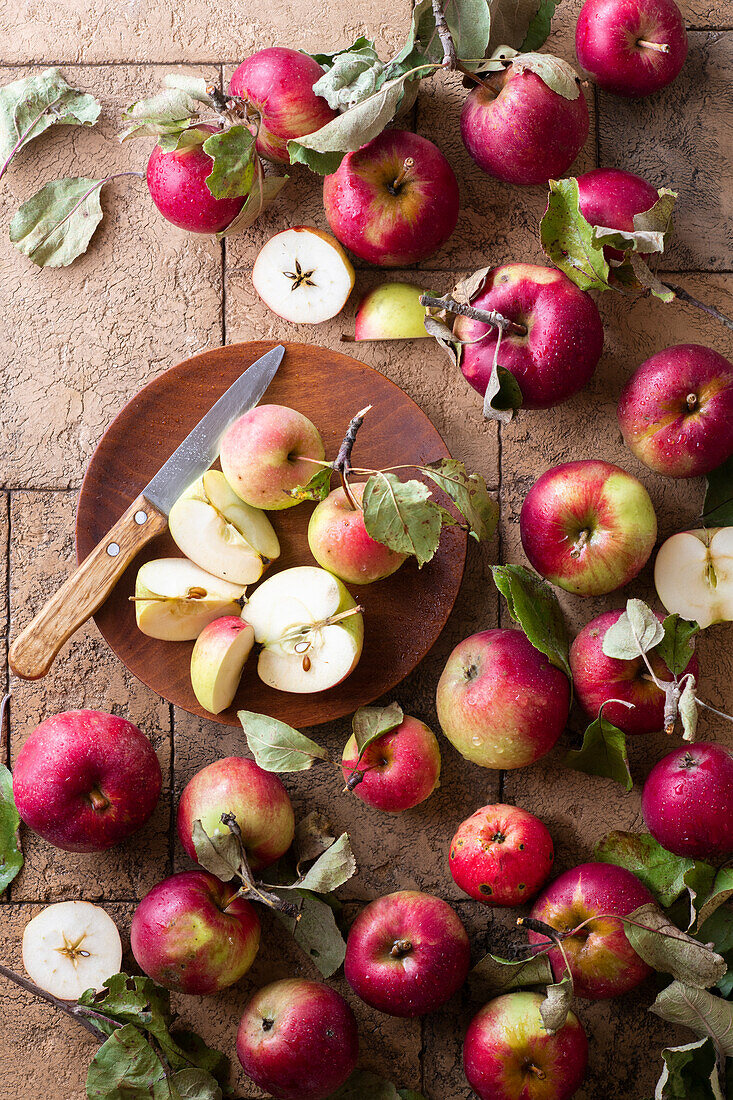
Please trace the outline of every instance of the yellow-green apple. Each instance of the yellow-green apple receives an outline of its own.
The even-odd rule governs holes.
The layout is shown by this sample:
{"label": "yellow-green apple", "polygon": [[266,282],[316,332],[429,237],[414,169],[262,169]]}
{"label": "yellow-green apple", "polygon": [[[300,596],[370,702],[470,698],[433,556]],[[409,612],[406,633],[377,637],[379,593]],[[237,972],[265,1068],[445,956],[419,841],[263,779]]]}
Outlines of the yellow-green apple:
{"label": "yellow-green apple", "polygon": [[255,591],[243,611],[243,617],[254,629],[256,642],[263,647],[258,658],[258,675],[269,687],[295,693],[310,693],[328,690],[346,678],[356,666],[362,653],[364,626],[361,610],[340,580],[325,570],[308,565],[285,570],[268,578]]}
{"label": "yellow-green apple", "polygon": [[580,64],[603,90],[625,97],[641,97],[659,91],[675,79],[683,67],[688,52],[688,39],[682,14],[673,0],[585,0],[576,25],[576,54]]}
{"label": "yellow-green apple", "polygon": [[[311,553],[320,566],[347,583],[359,585],[372,583],[390,576],[403,564],[407,556],[397,552],[371,538],[367,533],[362,508],[355,508],[348,498],[343,488],[339,486],[318,504],[311,515],[308,528],[308,540]],[[365,483],[354,483],[349,486],[357,503],[361,504]]]}
{"label": "yellow-green apple", "polygon": [[237,895],[237,886],[225,884],[204,869],[175,874],[157,884],[139,903],[133,915],[130,936],[132,952],[140,968],[157,983],[176,992],[199,995],[212,995],[238,981],[250,968],[258,951],[260,939],[260,922],[253,905]]}
{"label": "yellow-green apple", "polygon": [[[226,228],[241,210],[245,200],[242,196],[216,199],[205,182],[213,170],[214,160],[203,150],[203,144],[189,145],[182,149],[166,153],[156,144],[148,160],[146,176],[148,189],[155,205],[164,218],[174,225],[190,232],[213,234]],[[215,126],[200,126],[200,130],[208,132],[206,136],[218,132]]]}
{"label": "yellow-green apple", "polygon": [[642,800],[644,820],[652,836],[666,849],[681,857],[715,861],[726,860],[733,856],[733,755],[721,744],[699,742],[677,748],[656,764],[650,773],[644,786]]}
{"label": "yellow-green apple", "polygon": [[[596,719],[603,705],[604,718],[628,734],[642,734],[662,731],[664,727],[665,694],[650,678],[643,656],[630,659],[611,658],[603,652],[603,644],[606,633],[624,613],[623,609],[616,609],[602,614],[587,624],[576,637],[570,649],[570,662],[577,699],[589,717]],[[661,656],[652,649],[646,656],[659,682],[671,682],[674,678]],[[693,655],[684,671],[698,677],[698,659]],[[661,622],[664,616],[657,614]],[[632,706],[623,706],[624,701]]]}
{"label": "yellow-green apple", "polygon": [[705,475],[726,461],[733,453],[733,363],[714,350],[694,344],[672,346],[657,353],[640,365],[622,390],[618,406],[618,420],[625,442],[637,458],[654,471],[671,477],[687,478]]}
{"label": "yellow-green apple", "polygon": [[552,1034],[545,1029],[540,1011],[543,995],[537,992],[523,991],[505,994],[487,1003],[472,1020],[466,1035],[463,1051],[464,1071],[469,1084],[480,1100],[570,1100],[584,1080],[588,1059],[588,1042],[583,1028],[575,1014],[571,1011],[562,1027]]}
{"label": "yellow-green apple", "polygon": [[697,622],[702,629],[716,622],[733,620],[733,526],[681,532],[671,536],[661,546],[655,562],[654,581],[659,599],[668,612],[677,614],[686,619]]}
{"label": "yellow-green apple", "polygon": [[260,989],[246,1005],[238,1029],[236,1043],[237,1056],[247,1076],[266,1093],[280,1100],[323,1100],[343,1085],[356,1066],[359,1050],[357,1024],[351,1008],[338,992],[323,983],[300,979],[291,979],[274,982]]}
{"label": "yellow-green apple", "polygon": [[356,738],[352,735],[344,749],[342,757],[343,774],[349,788],[366,804],[386,812],[400,812],[414,807],[426,800],[438,786],[441,768],[441,758],[438,742],[432,730],[417,718],[406,715],[397,727],[372,741],[360,759]]}
{"label": "yellow-green apple", "polygon": [[603,595],[623,586],[639,573],[648,560],[656,539],[657,525],[655,512],[647,490],[636,478],[619,467],[601,460],[583,460],[558,465],[545,472],[534,484],[525,498],[520,515],[520,531],[523,548],[532,566],[550,582],[572,593],[583,596]]}
{"label": "yellow-green apple", "polygon": [[335,236],[359,258],[379,266],[396,267],[420,261],[434,253],[448,240],[456,226],[459,206],[458,184],[452,168],[440,150],[429,140],[409,131],[388,129],[356,151],[346,154],[336,172],[324,179],[324,203],[327,219]]}
{"label": "yellow-green apple", "polygon": [[426,310],[420,302],[420,296],[429,292],[424,288],[402,282],[384,282],[367,293],[360,302],[355,319],[355,341],[409,339],[428,337],[424,322]]}
{"label": "yellow-green apple", "polygon": [[149,637],[170,641],[194,640],[208,624],[218,617],[240,613],[245,590],[244,586],[216,577],[185,558],[162,558],[145,562],[138,570],[135,589],[135,611],[138,628]]}
{"label": "yellow-green apple", "polygon": [[493,177],[514,185],[546,185],[549,179],[564,176],[586,141],[589,129],[588,107],[582,89],[575,99],[569,99],[549,87],[537,73],[513,64],[485,78],[469,95],[462,110],[460,124],[462,138],[468,152],[482,170]]}
{"label": "yellow-green apple", "polygon": [[157,805],[161,789],[161,767],[151,744],[137,726],[119,716],[91,710],[75,710],[48,717],[30,734],[19,752],[13,771],[13,792],[18,812],[26,825],[55,847],[74,852],[101,852],[121,842],[144,825]]}
{"label": "yellow-green apple", "polygon": [[278,510],[296,505],[297,501],[288,491],[307,483],[320,467],[316,464],[324,459],[325,451],[320,434],[310,420],[298,411],[280,405],[259,405],[238,418],[227,430],[222,439],[220,455],[222,470],[229,484],[246,504],[266,510]]}
{"label": "yellow-green apple", "polygon": [[193,647],[190,670],[192,687],[197,700],[203,708],[213,714],[217,714],[226,709],[234,699],[245,665],[254,644],[254,630],[238,616],[226,616],[216,620],[203,629]]}
{"label": "yellow-green apple", "polygon": [[455,319],[454,332],[461,340],[473,341],[462,347],[461,369],[468,382],[481,394],[485,393],[495,361],[513,375],[521,391],[524,408],[545,408],[562,403],[585,386],[593,374],[603,349],[603,327],[598,310],[592,299],[559,270],[528,264],[511,264],[492,269],[480,293],[471,303],[474,308],[497,312],[527,329],[524,335],[507,332],[502,337],[497,356],[497,329],[475,320],[460,316]]}
{"label": "yellow-green apple", "polygon": [[[635,229],[634,216],[650,209],[658,201],[659,193],[655,188],[641,177],[627,171],[613,168],[598,168],[577,177],[580,212],[589,224],[629,232]],[[604,254],[607,260],[623,260],[623,252],[610,246],[604,246]]]}
{"label": "yellow-green apple", "polygon": [[346,978],[354,992],[367,1004],[390,1015],[400,1017],[417,1017],[436,1010],[459,990],[467,977],[470,961],[470,945],[464,926],[455,911],[441,898],[415,891],[402,891],[385,896],[370,903],[359,914],[349,930],[344,966]]}
{"label": "yellow-green apple", "polygon": [[85,901],[65,901],[45,907],[27,923],[23,931],[22,950],[24,967],[32,981],[54,996],[64,1000],[77,1000],[88,989],[101,991],[106,980],[121,971],[122,947],[119,933],[113,920],[102,908]]}
{"label": "yellow-green apple", "polygon": [[233,814],[241,831],[246,856],[253,872],[261,870],[279,859],[289,848],[294,836],[294,814],[287,791],[277,776],[260,768],[253,760],[241,757],[227,757],[213,762],[196,773],[184,788],[179,801],[177,816],[177,832],[183,848],[193,860],[197,859],[193,836],[193,825],[198,820],[210,838],[226,834],[229,828],[220,821],[223,813]]}
{"label": "yellow-green apple", "polygon": [[209,470],[186,490],[172,506],[169,516],[169,529],[172,537],[184,555],[207,572],[235,584],[248,585],[259,579],[266,566],[280,555],[279,541],[265,513],[244,503],[232,489],[220,471]]}
{"label": "yellow-green apple", "polygon": [[[569,962],[576,995],[593,1000],[611,998],[629,992],[649,976],[653,970],[635,952],[625,935],[623,922],[619,918],[654,900],[648,889],[626,868],[604,863],[585,863],[563,873],[545,889],[533,906],[530,915],[562,933],[572,932],[582,924],[584,928],[562,940]],[[548,953],[555,980],[560,980],[566,972],[566,965],[559,948],[555,947]],[[529,931],[530,942],[546,944],[547,938],[541,933]]]}
{"label": "yellow-green apple", "polygon": [[354,285],[355,275],[353,267],[341,244],[330,234],[312,227],[296,226],[279,232],[267,241],[256,257],[252,273],[253,285],[260,297],[275,314],[293,323],[317,324],[332,318],[343,309]]}
{"label": "yellow-green apple", "polygon": [[437,686],[437,711],[440,724],[447,738],[464,757],[484,767],[499,769],[510,769],[530,765],[550,751],[565,728],[570,706],[569,679],[534,647],[520,630],[492,629],[472,635],[457,645],[449,657]]}
{"label": "yellow-green apple", "polygon": [[332,109],[324,98],[313,93],[313,86],[324,74],[322,67],[312,58],[296,50],[282,47],[269,47],[259,51],[239,65],[231,77],[229,88],[231,94],[245,99],[259,114],[256,148],[262,156],[277,163],[289,163],[287,141],[316,131],[335,118],[338,112]]}
{"label": "yellow-green apple", "polygon": [[518,807],[502,804],[484,806],[460,824],[451,842],[449,850],[449,865],[454,882],[472,898],[492,906],[519,906],[533,898],[549,876],[554,861],[554,849],[552,839],[545,825],[534,815]]}

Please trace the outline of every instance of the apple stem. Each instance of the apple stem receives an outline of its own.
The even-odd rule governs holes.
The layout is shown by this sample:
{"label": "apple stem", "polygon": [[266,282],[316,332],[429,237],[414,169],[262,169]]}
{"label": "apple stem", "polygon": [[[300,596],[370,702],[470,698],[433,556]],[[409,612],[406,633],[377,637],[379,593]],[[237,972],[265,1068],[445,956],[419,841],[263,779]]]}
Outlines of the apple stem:
{"label": "apple stem", "polygon": [[698,401],[697,395],[693,393],[689,393],[686,398],[686,403],[689,410],[692,411],[697,407]]}
{"label": "apple stem", "polygon": [[414,159],[411,157],[407,157],[404,161],[401,169],[391,185],[390,189],[395,195],[404,182],[413,168],[415,163]]}
{"label": "apple stem", "polygon": [[700,301],[676,284],[664,283],[665,287],[673,292],[679,300],[692,305],[700,309],[720,322],[729,329],[733,331],[733,320],[718,310],[714,307]]}
{"label": "apple stem", "polygon": [[533,1064],[529,1064],[527,1067],[528,1072],[535,1076],[540,1080],[546,1080],[546,1075],[544,1071],[537,1066]]}
{"label": "apple stem", "polygon": [[576,558],[580,556],[584,548],[590,540],[591,532],[588,528],[584,528],[579,533],[576,541],[570,553],[571,557]]}
{"label": "apple stem", "polygon": [[705,709],[730,722],[733,722],[733,717],[722,711],[707,704],[695,696],[695,702],[704,709]]}
{"label": "apple stem", "polygon": [[100,812],[106,810],[110,804],[108,799],[103,795],[99,789],[95,788],[89,791],[88,797],[93,809]]}
{"label": "apple stem", "polygon": [[357,413],[350,421],[333,466],[334,470],[339,474],[344,492],[353,510],[358,511],[362,510],[361,506],[352,491],[349,484],[348,479],[352,471],[351,456],[357,433],[363,422],[365,416],[371,409],[373,405],[368,405]]}
{"label": "apple stem", "polygon": [[390,954],[393,958],[400,959],[411,953],[413,949],[413,945],[411,941],[404,939],[395,941],[391,949]]}
{"label": "apple stem", "polygon": [[668,43],[658,43],[643,39],[638,39],[636,45],[643,48],[652,50],[659,53],[668,54],[670,51],[670,47]]}
{"label": "apple stem", "polygon": [[[28,992],[44,1000],[73,1018],[99,1041],[107,1038],[106,1033],[88,1018],[86,1006],[81,1006],[61,1000],[39,986],[4,966],[0,963],[0,975],[13,982]],[[118,1026],[115,1021],[109,1019],[97,1013],[93,1014],[111,1024]]]}
{"label": "apple stem", "polygon": [[510,320],[498,312],[478,309],[460,302],[448,296],[438,298],[428,295],[421,295],[420,300],[421,305],[443,310],[479,321],[499,329],[504,333],[526,336],[528,331],[527,326]]}

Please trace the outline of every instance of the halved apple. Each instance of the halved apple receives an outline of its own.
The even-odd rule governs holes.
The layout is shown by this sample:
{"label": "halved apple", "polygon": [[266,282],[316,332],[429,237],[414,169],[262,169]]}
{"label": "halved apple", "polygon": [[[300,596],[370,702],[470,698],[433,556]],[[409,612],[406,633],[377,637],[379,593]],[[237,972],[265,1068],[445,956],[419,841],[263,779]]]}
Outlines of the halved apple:
{"label": "halved apple", "polygon": [[669,613],[676,613],[686,619],[697,621],[702,629],[719,621],[733,621],[733,526],[681,532],[672,536],[663,543],[657,555],[654,573],[655,584],[659,598]]}
{"label": "halved apple", "polygon": [[239,614],[245,588],[214,576],[185,558],[161,558],[144,563],[138,571],[134,598],[137,624],[142,632],[153,638],[171,641],[194,640],[211,621],[223,616]]}
{"label": "halved apple", "polygon": [[355,276],[353,267],[341,244],[330,234],[313,227],[298,226],[278,232],[265,244],[256,257],[252,272],[252,281],[257,293],[272,311],[286,320],[297,323],[320,323],[338,314],[344,306],[353,288]]}
{"label": "halved apple", "polygon": [[254,629],[256,641],[264,645],[258,661],[258,674],[267,685],[278,690],[296,693],[310,693],[324,691],[345,679],[354,669],[361,655],[363,640],[363,618],[360,610],[342,582],[331,574],[317,567],[303,566],[285,570],[267,579],[255,590],[242,615]]}
{"label": "halved apple", "polygon": [[169,527],[171,535],[181,551],[194,563],[215,576],[233,583],[245,585],[256,582],[269,562],[279,556],[280,550],[278,539],[267,516],[262,511],[247,504],[239,498],[220,471],[210,470],[187,488],[174,504],[169,515]]}
{"label": "halved apple", "polygon": [[253,628],[239,616],[226,616],[217,619],[206,626],[198,637],[194,645],[191,658],[191,681],[194,693],[201,706],[212,714],[218,714],[229,706],[234,698],[247,660],[254,644],[255,637]]}

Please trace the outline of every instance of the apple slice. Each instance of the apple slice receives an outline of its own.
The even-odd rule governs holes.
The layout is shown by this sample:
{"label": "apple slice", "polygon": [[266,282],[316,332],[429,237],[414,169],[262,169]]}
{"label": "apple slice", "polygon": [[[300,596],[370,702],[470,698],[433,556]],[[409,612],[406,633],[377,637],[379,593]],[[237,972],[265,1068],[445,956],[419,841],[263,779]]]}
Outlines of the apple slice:
{"label": "apple slice", "polygon": [[119,932],[111,917],[100,907],[84,901],[67,901],[47,906],[25,926],[22,943],[23,963],[30,978],[43,989],[62,1000],[77,1000],[86,989],[101,990],[106,979],[121,971],[122,947]]}
{"label": "apple slice", "polygon": [[686,619],[697,621],[702,629],[719,621],[733,621],[733,526],[680,532],[672,536],[663,543],[657,555],[654,572],[654,581],[659,598],[669,613],[676,613]]}
{"label": "apple slice", "polygon": [[180,641],[195,639],[210,622],[223,616],[239,614],[245,588],[214,576],[185,558],[161,558],[144,563],[136,574],[135,605],[137,625],[144,634],[161,640]]}
{"label": "apple slice", "polygon": [[420,296],[431,292],[423,288],[403,282],[384,282],[366,294],[359,304],[355,320],[355,341],[361,341],[430,338],[424,324],[426,309],[420,302]]}
{"label": "apple slice", "polygon": [[254,644],[255,637],[253,628],[238,616],[224,616],[208,624],[197,638],[191,655],[191,681],[195,696],[202,707],[213,714],[218,714],[229,706],[234,698],[247,660]]}
{"label": "apple slice", "polygon": [[360,658],[363,642],[363,620],[361,611],[341,581],[318,567],[304,566],[285,570],[269,578],[258,587],[245,607],[243,615],[254,629],[256,641],[264,645],[258,663],[258,675],[267,685],[278,690],[296,693],[310,693],[324,691],[338,684],[352,672]]}
{"label": "apple slice", "polygon": [[275,313],[290,322],[316,324],[331,318],[342,310],[354,285],[354,270],[343,248],[333,236],[318,229],[304,226],[297,226],[276,234],[261,249],[254,263],[252,278],[255,289],[264,302]]}

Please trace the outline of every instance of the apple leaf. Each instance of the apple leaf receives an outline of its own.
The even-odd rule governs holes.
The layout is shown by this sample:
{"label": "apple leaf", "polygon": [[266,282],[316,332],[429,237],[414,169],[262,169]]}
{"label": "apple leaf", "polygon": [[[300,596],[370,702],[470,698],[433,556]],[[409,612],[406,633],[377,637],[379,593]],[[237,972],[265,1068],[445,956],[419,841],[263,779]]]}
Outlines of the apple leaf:
{"label": "apple leaf", "polygon": [[39,267],[66,267],[85,252],[94,233],[103,216],[100,200],[100,191],[107,179],[65,178],[48,183],[20,207],[10,223],[10,238],[15,247],[27,256]]}
{"label": "apple leaf", "polygon": [[196,126],[172,133],[160,135],[157,142],[163,153],[179,151],[204,144],[209,136],[208,131]]}
{"label": "apple leaf", "polygon": [[214,106],[213,99],[207,96],[207,101],[193,95],[188,88],[172,86],[152,97],[138,101],[126,108],[122,115],[122,120],[126,125],[120,136],[119,141],[148,136],[156,136],[179,133],[187,129],[202,117],[202,105],[207,107],[206,116],[210,116],[210,109]]}
{"label": "apple leaf", "polygon": [[151,1084],[165,1078],[165,1072],[160,1059],[143,1034],[133,1024],[125,1024],[110,1035],[98,1050],[89,1067],[86,1080],[86,1092],[89,1100],[114,1097],[123,1083],[126,1092],[133,1096],[144,1096],[146,1091],[150,1093]]}
{"label": "apple leaf", "polygon": [[663,622],[664,636],[655,648],[657,653],[665,663],[672,674],[678,676],[684,672],[694,654],[695,646],[692,640],[700,630],[699,624],[694,621],[683,620],[678,614],[667,615]]}
{"label": "apple leaf", "polygon": [[577,750],[571,750],[566,756],[564,762],[567,767],[591,775],[596,775],[612,779],[625,787],[627,792],[632,791],[633,783],[629,766],[625,733],[605,719],[602,706],[597,718],[589,724],[585,732],[582,747]]}
{"label": "apple leaf", "polygon": [[555,593],[547,582],[521,565],[506,564],[492,566],[492,575],[497,588],[507,601],[507,607],[512,620],[519,625],[533,646],[548,657],[552,664],[566,673],[572,686],[572,674],[569,661],[569,643],[564,617]]}
{"label": "apple leaf", "polygon": [[208,871],[224,882],[229,882],[239,871],[241,851],[238,839],[228,830],[217,831],[217,835],[212,837],[204,830],[201,820],[196,820],[192,827],[192,838],[198,863]]}
{"label": "apple leaf", "polygon": [[[522,392],[516,379],[510,371],[498,364],[498,354],[495,358],[484,395],[483,404],[483,415],[485,420],[496,420],[502,423],[507,423],[512,420],[516,411],[522,407],[523,399]],[[496,345],[498,353],[499,340]]]}
{"label": "apple leaf", "polygon": [[395,702],[385,707],[362,707],[357,710],[352,719],[352,729],[356,742],[360,760],[368,746],[375,740],[399,726],[403,722],[404,714],[399,704]]}
{"label": "apple leaf", "polygon": [[626,231],[600,226],[593,227],[595,239],[602,245],[608,245],[625,252],[635,252],[647,255],[663,252],[672,230],[672,218],[677,194],[669,189],[662,189],[658,192],[659,197],[652,207],[648,210],[634,216],[634,230]]}
{"label": "apple leaf", "polygon": [[[632,289],[641,289],[650,292],[654,296],[666,303],[673,301],[676,296],[674,291],[660,280],[643,257],[636,253],[630,252],[626,254],[636,282],[630,285]],[[620,274],[623,269],[614,269],[614,281],[621,281]]]}
{"label": "apple leaf", "polygon": [[733,867],[725,867],[717,871],[704,900],[699,906],[697,923],[699,928],[705,922],[725,903],[733,897]]}
{"label": "apple leaf", "polygon": [[215,108],[215,100],[208,90],[209,83],[205,78],[192,75],[182,72],[177,72],[164,75],[164,83],[167,88],[182,91],[194,100],[203,104],[209,108]]}
{"label": "apple leaf", "polygon": [[[551,29],[551,23],[559,0],[540,0],[539,5],[527,28],[524,38],[518,48],[521,53],[539,50],[544,44],[549,36]],[[492,23],[494,20],[494,15],[492,10]]]}
{"label": "apple leaf", "polygon": [[207,138],[203,146],[204,152],[213,160],[213,167],[206,179],[207,188],[215,198],[220,199],[246,196],[250,192],[255,173],[254,160],[256,156],[255,147],[255,137],[248,128],[242,125],[234,125]]}
{"label": "apple leaf", "polygon": [[580,79],[570,64],[562,59],[553,55],[533,52],[519,54],[512,59],[512,69],[517,72],[530,71],[539,76],[546,86],[564,98],[573,101],[581,95]]}
{"label": "apple leaf", "polygon": [[733,455],[720,466],[707,475],[706,482],[706,491],[701,519],[707,527],[728,526],[733,526]]}
{"label": "apple leaf", "polygon": [[726,904],[722,904],[708,915],[695,934],[704,943],[712,943],[713,947],[726,961],[728,968],[725,975],[717,982],[717,987],[725,998],[730,998],[733,993],[733,906]]}
{"label": "apple leaf", "polygon": [[511,990],[553,983],[552,969],[546,952],[524,959],[508,960],[488,952],[472,969],[469,976],[470,984],[480,987],[481,993],[495,996]]}
{"label": "apple leaf", "polygon": [[685,678],[685,682],[677,703],[678,714],[683,728],[683,740],[688,741],[694,741],[698,722],[698,704],[695,693],[696,683],[694,676],[689,674]]}
{"label": "apple leaf", "polygon": [[417,480],[401,481],[392,473],[380,471],[370,477],[366,483],[362,499],[365,528],[371,537],[399,553],[415,555],[420,567],[431,560],[438,548],[443,521],[441,510],[431,498],[429,489]]}
{"label": "apple leaf", "polygon": [[[462,60],[464,67],[470,70],[479,68],[487,52],[491,25],[491,17],[487,0],[445,0],[442,7],[458,58]],[[386,66],[389,77],[399,72],[411,69],[423,62],[441,63],[443,59],[443,48],[436,26],[432,0],[417,0],[413,8],[410,30],[406,42],[393,60]]]}
{"label": "apple leaf", "polygon": [[495,532],[499,516],[499,505],[489,494],[484,477],[474,473],[469,474],[463,462],[455,459],[443,459],[438,462],[429,464],[423,468],[426,475],[432,479],[451,499],[468,524],[471,536],[478,542],[491,538]]}
{"label": "apple leaf", "polygon": [[574,176],[566,179],[549,181],[548,205],[540,223],[540,236],[543,249],[550,261],[565,274],[582,290],[610,290],[609,276],[610,268],[604,257],[602,246],[596,241],[592,227],[580,213],[578,184]]}
{"label": "apple leaf", "polygon": [[312,86],[315,94],[324,97],[333,110],[348,109],[378,90],[386,80],[385,67],[379,58],[372,41],[361,35],[351,47],[330,55],[316,55],[315,60],[326,68],[326,73]]}
{"label": "apple leaf", "polygon": [[370,1071],[357,1069],[345,1083],[334,1093],[329,1095],[329,1100],[375,1100],[426,1100],[422,1094],[410,1089],[399,1089],[392,1083]]}
{"label": "apple leaf", "polygon": [[[332,907],[320,897],[305,892],[295,891],[299,896],[297,917],[291,916],[279,910],[275,910],[277,916],[290,932],[294,939],[312,961],[324,978],[331,977],[343,963],[345,957],[346,945],[337,925]],[[282,896],[287,896],[288,891],[282,890]],[[281,893],[280,887],[274,892]]]}
{"label": "apple leaf", "polygon": [[17,811],[13,794],[12,777],[8,768],[0,763],[0,895],[4,892],[23,866],[23,858],[19,835],[20,817]]}
{"label": "apple leaf", "polygon": [[329,819],[319,811],[313,810],[296,823],[293,845],[299,875],[301,865],[313,861],[334,844],[336,839]]}
{"label": "apple leaf", "polygon": [[707,1037],[693,1043],[662,1050],[663,1070],[656,1087],[655,1096],[657,1100],[724,1100],[719,1086],[716,1068],[716,1054],[714,1045]]}
{"label": "apple leaf", "polygon": [[623,660],[635,659],[641,654],[646,653],[660,644],[665,636],[664,628],[654,612],[643,601],[636,599],[628,599],[625,610],[616,622],[605,633],[602,645],[602,651],[607,656]]}
{"label": "apple leaf", "polygon": [[316,761],[329,759],[326,750],[288,725],[266,715],[242,710],[237,713],[243,728],[248,745],[254,756],[256,763],[265,770],[272,772],[293,772],[306,770],[312,767]]}
{"label": "apple leaf", "polygon": [[300,501],[314,500],[319,502],[325,499],[329,494],[333,467],[330,465],[319,468],[306,484],[288,490],[289,495]]}
{"label": "apple leaf", "polygon": [[711,993],[704,989],[675,980],[659,993],[650,1011],[671,1023],[689,1028],[700,1038],[710,1038],[722,1057],[733,1057],[733,1003]]}
{"label": "apple leaf", "polygon": [[554,1034],[562,1028],[566,1022],[574,1000],[573,981],[571,976],[568,972],[559,982],[548,985],[545,997],[540,1006],[540,1011],[545,1031],[550,1035]]}
{"label": "apple leaf", "polygon": [[686,984],[703,988],[714,985],[726,974],[727,966],[725,960],[710,948],[680,930],[662,911],[655,903],[645,903],[624,920],[625,935],[636,952],[645,962],[658,972],[669,974],[677,980]]}
{"label": "apple leaf", "polygon": [[240,212],[227,227],[216,234],[217,240],[242,233],[252,226],[277,197],[290,178],[286,176],[265,176],[259,158],[255,159],[255,172],[250,191]]}
{"label": "apple leaf", "polygon": [[71,88],[62,76],[58,68],[53,67],[6,85],[0,89],[0,179],[4,173],[13,156],[34,139],[54,124],[93,126],[99,117],[101,106],[93,96]]}
{"label": "apple leaf", "polygon": [[292,884],[282,884],[277,887],[278,890],[305,890],[312,893],[320,894],[329,893],[339,888],[356,873],[357,867],[350,843],[350,839],[347,833],[343,833],[334,843],[327,847],[312,866]]}

